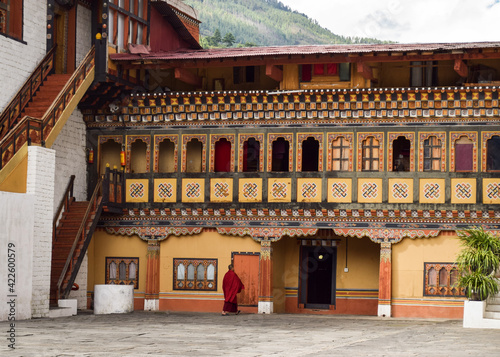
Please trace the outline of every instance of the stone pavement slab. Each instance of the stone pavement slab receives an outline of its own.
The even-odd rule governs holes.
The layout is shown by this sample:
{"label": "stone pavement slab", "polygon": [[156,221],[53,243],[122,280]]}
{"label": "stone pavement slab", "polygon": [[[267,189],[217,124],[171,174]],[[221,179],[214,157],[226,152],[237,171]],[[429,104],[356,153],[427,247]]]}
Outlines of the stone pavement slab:
{"label": "stone pavement slab", "polygon": [[15,332],[15,351],[8,348],[9,322],[0,322],[1,339],[0,356],[307,356],[491,356],[500,356],[500,331],[488,329],[463,329],[461,320],[402,319],[370,317],[278,314],[268,315],[246,314],[225,317],[212,313],[154,312],[136,311],[128,314],[96,315],[85,313],[70,317],[16,321]]}

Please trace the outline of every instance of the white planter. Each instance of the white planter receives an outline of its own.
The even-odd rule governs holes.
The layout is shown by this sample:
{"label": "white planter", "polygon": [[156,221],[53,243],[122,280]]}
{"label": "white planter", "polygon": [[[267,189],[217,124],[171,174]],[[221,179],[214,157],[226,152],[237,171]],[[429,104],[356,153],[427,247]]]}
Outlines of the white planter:
{"label": "white planter", "polygon": [[489,328],[500,329],[500,320],[492,319],[485,319],[484,314],[486,307],[486,301],[469,301],[467,299],[464,303],[464,309],[463,328]]}
{"label": "white planter", "polygon": [[134,285],[121,285],[103,284],[101,285],[95,285],[94,290],[94,314],[130,313],[134,310]]}

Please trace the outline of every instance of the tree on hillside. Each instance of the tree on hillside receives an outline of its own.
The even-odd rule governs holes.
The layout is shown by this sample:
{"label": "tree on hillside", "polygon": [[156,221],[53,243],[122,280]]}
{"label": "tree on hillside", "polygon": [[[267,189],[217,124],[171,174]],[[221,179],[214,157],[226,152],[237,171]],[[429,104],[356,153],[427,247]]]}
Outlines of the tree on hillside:
{"label": "tree on hillside", "polygon": [[229,32],[228,33],[227,32],[222,40],[223,44],[224,43],[229,47],[233,46],[233,45],[236,40],[233,34]]}
{"label": "tree on hillside", "polygon": [[212,37],[212,41],[214,45],[219,45],[222,40],[221,34],[219,29],[216,29],[213,36]]}

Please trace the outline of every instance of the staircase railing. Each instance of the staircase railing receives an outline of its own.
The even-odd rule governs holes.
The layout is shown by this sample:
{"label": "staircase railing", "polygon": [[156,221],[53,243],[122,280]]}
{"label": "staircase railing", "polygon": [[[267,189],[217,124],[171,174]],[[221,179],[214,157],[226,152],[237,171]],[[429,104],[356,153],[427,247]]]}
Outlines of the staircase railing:
{"label": "staircase railing", "polygon": [[[68,297],[86,252],[102,211],[103,204],[102,195],[101,197],[103,179],[100,178],[95,188],[84,216],[81,223],[67,259],[60,276],[57,285],[57,291],[58,299],[64,299]],[[63,285],[69,271],[70,273],[67,284]],[[77,251],[78,245],[81,245],[81,249]],[[93,212],[94,217],[90,217]]]}
{"label": "staircase railing", "polygon": [[[87,78],[89,74],[95,66],[95,60],[94,56],[95,50],[93,46],[84,59],[80,64],[45,114],[41,120],[25,116],[12,128],[12,123],[6,126],[7,134],[3,134],[3,127],[0,126],[2,133],[0,141],[0,169],[2,169],[15,154],[27,141],[29,146],[31,143],[44,145],[52,129],[55,125],[66,107],[67,103],[71,100],[76,93],[81,83]],[[11,123],[7,120],[5,124]]]}
{"label": "staircase railing", "polygon": [[60,116],[66,107],[66,104],[72,99],[80,85],[95,66],[95,49],[93,46],[86,56],[54,101],[42,118],[43,124],[43,133],[42,145],[49,135],[51,130],[55,125]]}
{"label": "staircase railing", "polygon": [[54,216],[53,223],[53,245],[57,240],[57,234],[56,236],[57,225],[62,213],[69,211],[70,203],[74,198],[73,194],[75,175],[71,175],[69,181],[59,205],[57,210]]}
{"label": "staircase railing", "polygon": [[43,82],[52,71],[55,64],[55,51],[56,47],[54,46],[45,56],[10,102],[5,108],[3,112],[0,115],[0,139],[6,135],[16,124],[16,122],[26,106],[31,100],[34,95]]}

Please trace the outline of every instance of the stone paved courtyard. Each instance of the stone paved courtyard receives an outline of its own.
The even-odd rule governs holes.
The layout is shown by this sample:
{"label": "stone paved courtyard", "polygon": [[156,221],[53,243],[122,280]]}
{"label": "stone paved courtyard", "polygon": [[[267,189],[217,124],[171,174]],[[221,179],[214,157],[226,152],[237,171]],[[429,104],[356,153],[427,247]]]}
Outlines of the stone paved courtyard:
{"label": "stone paved courtyard", "polygon": [[500,356],[500,330],[463,329],[461,320],[398,319],[394,318],[387,319],[375,317],[306,315],[275,314],[269,315],[244,314],[225,317],[213,313],[149,312],[137,311],[131,314],[109,315],[95,315],[85,312],[73,317],[50,319],[39,319],[16,322],[16,350],[8,349],[8,322],[0,322],[1,330],[3,334],[0,355],[5,356],[334,356]]}

